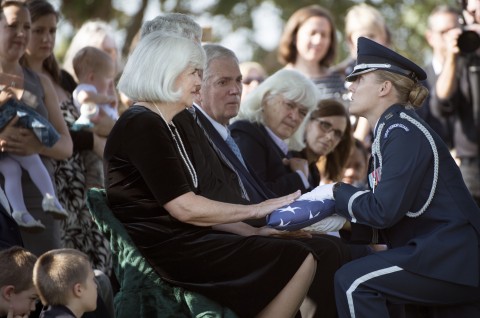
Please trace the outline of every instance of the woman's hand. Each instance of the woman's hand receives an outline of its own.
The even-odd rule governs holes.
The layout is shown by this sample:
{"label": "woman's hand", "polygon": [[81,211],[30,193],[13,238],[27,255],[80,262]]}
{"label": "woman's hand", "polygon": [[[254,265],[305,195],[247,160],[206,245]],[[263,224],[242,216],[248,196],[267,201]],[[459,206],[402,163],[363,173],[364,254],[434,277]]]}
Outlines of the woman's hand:
{"label": "woman's hand", "polygon": [[93,132],[99,136],[103,137],[107,137],[109,134],[115,123],[115,120],[114,120],[107,115],[104,110],[100,108],[99,110],[99,114],[96,118],[92,119],[92,123],[94,123]]}
{"label": "woman's hand", "polygon": [[291,194],[281,197],[267,200],[261,203],[249,206],[254,210],[255,214],[255,218],[260,218],[264,217],[269,214],[276,209],[283,206],[291,203],[300,196],[301,192],[298,190]]}
{"label": "woman's hand", "polygon": [[32,130],[24,128],[18,128],[18,134],[14,135],[10,138],[12,140],[8,142],[11,148],[10,152],[17,155],[25,156],[35,154],[41,154],[44,147],[40,141],[35,135]]}
{"label": "woman's hand", "polygon": [[28,129],[15,126],[19,118],[15,117],[7,124],[0,134],[0,150],[3,152],[8,152],[13,154],[22,156],[31,155],[36,153],[40,153],[44,146],[41,143],[32,131]]}
{"label": "woman's hand", "polygon": [[311,233],[307,231],[302,230],[292,231],[282,231],[268,227],[261,227],[263,228],[259,228],[259,235],[276,237],[288,239],[310,238],[312,237]]}

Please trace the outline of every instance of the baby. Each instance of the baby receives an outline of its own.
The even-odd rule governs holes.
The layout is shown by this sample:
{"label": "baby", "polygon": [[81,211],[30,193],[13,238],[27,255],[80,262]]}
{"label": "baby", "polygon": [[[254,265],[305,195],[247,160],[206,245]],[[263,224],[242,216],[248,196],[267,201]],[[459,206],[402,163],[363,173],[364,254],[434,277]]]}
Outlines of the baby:
{"label": "baby", "polygon": [[[43,196],[42,207],[45,212],[49,212],[56,218],[66,218],[67,213],[56,198],[53,183],[47,170],[38,154],[22,156],[2,152],[0,155],[0,173],[4,175],[5,182],[4,186],[5,194],[13,211],[12,216],[19,226],[24,229],[35,232],[46,228],[40,221],[34,219],[32,215],[28,212],[23,196],[22,184],[21,180],[22,172],[22,168],[27,171],[31,179]],[[58,133],[52,125],[43,117],[26,104],[15,99],[14,94],[9,88],[3,87],[0,93],[0,129],[4,128],[13,118],[18,117],[17,125],[33,130],[34,133],[46,147],[51,147],[57,142],[60,137]]]}
{"label": "baby", "polygon": [[[73,126],[74,130],[88,129],[94,126],[92,122],[98,117],[99,112],[103,112],[114,120],[118,119],[117,96],[114,88],[115,64],[108,54],[97,48],[88,46],[80,50],[75,56],[73,60],[73,65],[79,84],[73,92],[73,100],[80,113],[80,116]],[[92,151],[84,151],[82,154],[84,161],[86,172],[86,184],[87,188],[94,187],[103,187],[103,167],[101,158]]]}

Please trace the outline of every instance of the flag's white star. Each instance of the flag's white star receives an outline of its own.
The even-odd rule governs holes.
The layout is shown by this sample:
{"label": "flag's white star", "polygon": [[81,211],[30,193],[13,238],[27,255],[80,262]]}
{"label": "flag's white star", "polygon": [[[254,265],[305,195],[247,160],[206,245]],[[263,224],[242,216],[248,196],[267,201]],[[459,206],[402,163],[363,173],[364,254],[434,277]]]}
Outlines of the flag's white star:
{"label": "flag's white star", "polygon": [[277,211],[282,212],[290,212],[294,214],[295,214],[295,210],[300,209],[302,208],[298,207],[294,207],[288,206],[284,208],[281,208]]}

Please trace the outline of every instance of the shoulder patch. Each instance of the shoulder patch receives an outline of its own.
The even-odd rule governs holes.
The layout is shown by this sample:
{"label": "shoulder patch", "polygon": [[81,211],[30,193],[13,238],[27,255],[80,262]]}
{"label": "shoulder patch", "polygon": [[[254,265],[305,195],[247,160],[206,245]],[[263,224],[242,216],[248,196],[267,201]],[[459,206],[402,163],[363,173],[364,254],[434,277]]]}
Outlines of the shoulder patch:
{"label": "shoulder patch", "polygon": [[395,123],[395,124],[390,125],[386,130],[384,134],[384,140],[386,137],[387,139],[389,134],[393,129],[400,128],[406,131],[407,132],[409,132],[410,129],[403,124],[399,123]]}

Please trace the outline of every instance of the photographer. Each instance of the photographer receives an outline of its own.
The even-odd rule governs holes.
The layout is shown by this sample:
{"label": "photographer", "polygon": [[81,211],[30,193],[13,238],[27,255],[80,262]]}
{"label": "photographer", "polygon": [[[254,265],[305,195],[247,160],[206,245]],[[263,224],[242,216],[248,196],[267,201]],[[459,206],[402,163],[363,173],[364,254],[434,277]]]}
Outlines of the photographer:
{"label": "photographer", "polygon": [[480,37],[475,33],[480,33],[480,0],[462,0],[464,27],[454,28],[443,34],[446,49],[445,58],[435,86],[436,90],[433,99],[438,99],[437,107],[442,114],[453,117],[453,143],[464,180],[470,192],[478,204],[480,203],[479,143],[480,119],[480,99],[478,98],[480,73],[476,70],[480,68],[480,54],[478,48],[480,44]]}

